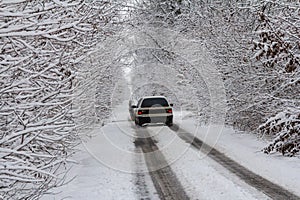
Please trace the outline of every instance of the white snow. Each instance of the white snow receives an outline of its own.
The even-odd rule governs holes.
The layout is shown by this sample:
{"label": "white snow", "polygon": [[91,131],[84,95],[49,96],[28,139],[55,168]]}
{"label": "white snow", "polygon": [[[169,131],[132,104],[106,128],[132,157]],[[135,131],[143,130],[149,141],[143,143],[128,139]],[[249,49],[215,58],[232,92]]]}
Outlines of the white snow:
{"label": "white snow", "polygon": [[[67,199],[79,199],[138,199],[139,195],[136,187],[137,177],[136,172],[144,172],[146,168],[142,153],[136,151],[133,143],[135,136],[134,132],[131,127],[132,123],[128,121],[128,114],[125,106],[129,104],[127,103],[122,105],[122,112],[118,113],[111,118],[112,122],[103,127],[99,126],[94,127],[90,132],[81,134],[82,142],[79,148],[81,149],[73,158],[77,163],[72,169],[68,176],[69,180],[74,178],[71,182],[61,187],[53,189],[50,194],[44,196],[42,199],[46,200]],[[157,198],[150,176],[148,174],[144,174],[144,180],[147,181],[147,191],[149,196]]]}
{"label": "white snow", "polygon": [[252,188],[220,166],[212,160],[209,157],[198,151],[193,149],[190,145],[177,137],[176,134],[166,127],[152,127],[148,129],[158,141],[158,145],[160,149],[163,149],[163,153],[169,162],[170,165],[185,189],[185,190],[191,199],[222,199],[226,200],[239,199],[269,199],[267,197],[256,190],[257,189]]}
{"label": "white snow", "polygon": [[[236,131],[229,127],[224,127],[220,135],[217,128],[208,131],[208,127],[199,127],[196,132],[196,123],[191,119],[189,120],[185,120],[181,125],[184,129],[193,133],[200,139],[203,139],[207,143],[220,151],[240,164],[246,167],[252,171],[273,182],[287,189],[297,195],[300,196],[299,186],[300,187],[300,157],[284,157],[279,154],[275,154],[269,155],[265,154],[261,151],[268,143],[268,141],[261,140],[254,135]],[[215,138],[219,138],[216,141]]]}
{"label": "white snow", "polygon": [[[158,199],[151,179],[148,173],[143,174],[142,186],[137,186],[137,172],[145,172],[147,169],[143,155],[135,147],[133,142],[136,137],[135,126],[129,119],[128,108],[128,102],[124,102],[121,106],[116,107],[110,123],[103,127],[97,126],[88,134],[82,134],[82,140],[81,151],[72,158],[79,163],[73,167],[67,179],[75,176],[74,180],[60,188],[53,190],[55,193],[44,196],[42,199],[142,199],[139,189],[147,192],[145,198]],[[173,171],[191,199],[269,199],[265,195],[248,185],[204,154],[191,147],[166,126],[149,126],[145,129],[158,141],[158,145]],[[252,135],[243,133],[237,133],[230,128],[226,127],[220,132],[216,126],[208,131],[208,127],[198,127],[191,114],[187,112],[181,112],[182,116],[174,121],[189,132],[198,131],[194,132],[198,137],[256,173],[278,184],[299,195],[300,177],[300,167],[299,158],[286,158],[275,155],[266,155],[259,151],[266,144]],[[143,183],[148,187],[143,189]],[[175,112],[176,117],[180,114]]]}

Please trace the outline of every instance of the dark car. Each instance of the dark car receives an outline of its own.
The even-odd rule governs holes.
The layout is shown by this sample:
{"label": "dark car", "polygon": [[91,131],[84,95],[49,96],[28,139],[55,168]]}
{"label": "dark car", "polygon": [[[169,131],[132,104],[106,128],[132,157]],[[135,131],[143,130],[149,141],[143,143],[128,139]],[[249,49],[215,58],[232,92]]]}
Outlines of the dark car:
{"label": "dark car", "polygon": [[170,104],[164,96],[148,96],[140,99],[139,100],[137,105],[131,105],[129,110],[131,111],[131,115],[136,124],[141,126],[148,123],[163,123],[169,126],[173,126],[173,115],[172,104]]}

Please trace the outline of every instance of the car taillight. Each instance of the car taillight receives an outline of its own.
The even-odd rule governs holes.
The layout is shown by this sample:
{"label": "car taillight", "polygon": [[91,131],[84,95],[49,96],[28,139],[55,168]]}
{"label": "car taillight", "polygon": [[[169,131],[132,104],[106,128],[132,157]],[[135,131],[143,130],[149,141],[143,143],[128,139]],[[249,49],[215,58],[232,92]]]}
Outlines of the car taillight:
{"label": "car taillight", "polygon": [[138,111],[138,115],[142,115],[144,113],[142,111]]}
{"label": "car taillight", "polygon": [[167,113],[172,113],[172,109],[167,109]]}

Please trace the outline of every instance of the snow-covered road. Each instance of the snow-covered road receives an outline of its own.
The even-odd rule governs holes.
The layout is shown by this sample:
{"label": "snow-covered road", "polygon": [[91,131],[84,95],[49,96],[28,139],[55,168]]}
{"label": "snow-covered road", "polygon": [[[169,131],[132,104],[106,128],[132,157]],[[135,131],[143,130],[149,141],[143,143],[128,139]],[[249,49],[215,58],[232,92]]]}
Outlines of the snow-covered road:
{"label": "snow-covered road", "polygon": [[[198,150],[181,138],[177,132],[165,126],[148,126],[144,128],[136,127],[133,122],[129,120],[128,101],[116,107],[110,123],[103,127],[94,127],[87,136],[83,133],[81,149],[73,158],[79,163],[74,166],[69,174],[69,179],[74,176],[74,180],[60,188],[56,189],[54,194],[47,195],[42,199],[177,199],[187,198],[192,199],[271,199],[264,192],[265,185],[255,187],[251,186],[239,176],[224,167],[204,152]],[[239,141],[239,135],[228,132],[232,129],[225,128],[220,136],[214,137],[204,136],[196,133],[201,129],[202,135],[206,127],[199,127],[196,132],[195,121],[191,118],[183,117],[184,113],[176,113],[175,124],[179,125],[216,148],[225,155],[234,157],[235,143]],[[249,146],[239,149],[246,156],[237,162],[246,165],[252,153],[256,153],[257,159],[253,161],[262,160],[261,164],[257,163],[256,169],[253,165],[245,166],[254,172],[259,166],[261,172],[255,172],[267,178],[276,179],[275,172],[263,165],[267,158],[262,153],[252,152],[256,139],[247,137]],[[288,190],[298,194],[299,178],[288,174],[298,174],[300,167],[295,157],[288,166],[280,163],[277,158],[275,169],[285,168],[289,173],[283,174],[288,176],[281,178],[280,185]],[[222,145],[229,140],[233,141],[228,146]],[[240,139],[240,143],[245,143],[245,139]],[[269,157],[269,163],[275,160]],[[176,192],[175,196],[167,194]],[[300,199],[295,195],[294,199]]]}

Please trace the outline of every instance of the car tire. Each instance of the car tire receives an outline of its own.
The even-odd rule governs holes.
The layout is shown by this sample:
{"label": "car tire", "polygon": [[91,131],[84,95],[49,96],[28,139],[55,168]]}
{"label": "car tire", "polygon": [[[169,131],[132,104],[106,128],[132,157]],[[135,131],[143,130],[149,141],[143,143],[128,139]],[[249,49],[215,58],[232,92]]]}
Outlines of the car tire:
{"label": "car tire", "polygon": [[173,123],[172,121],[168,121],[167,123],[166,121],[166,125],[170,127],[174,124]]}
{"label": "car tire", "polygon": [[138,120],[138,122],[136,118],[135,120],[135,124],[139,126],[142,126],[144,124],[142,120]]}
{"label": "car tire", "polygon": [[143,126],[144,122],[143,124],[143,120],[140,119],[138,123],[139,126]]}

